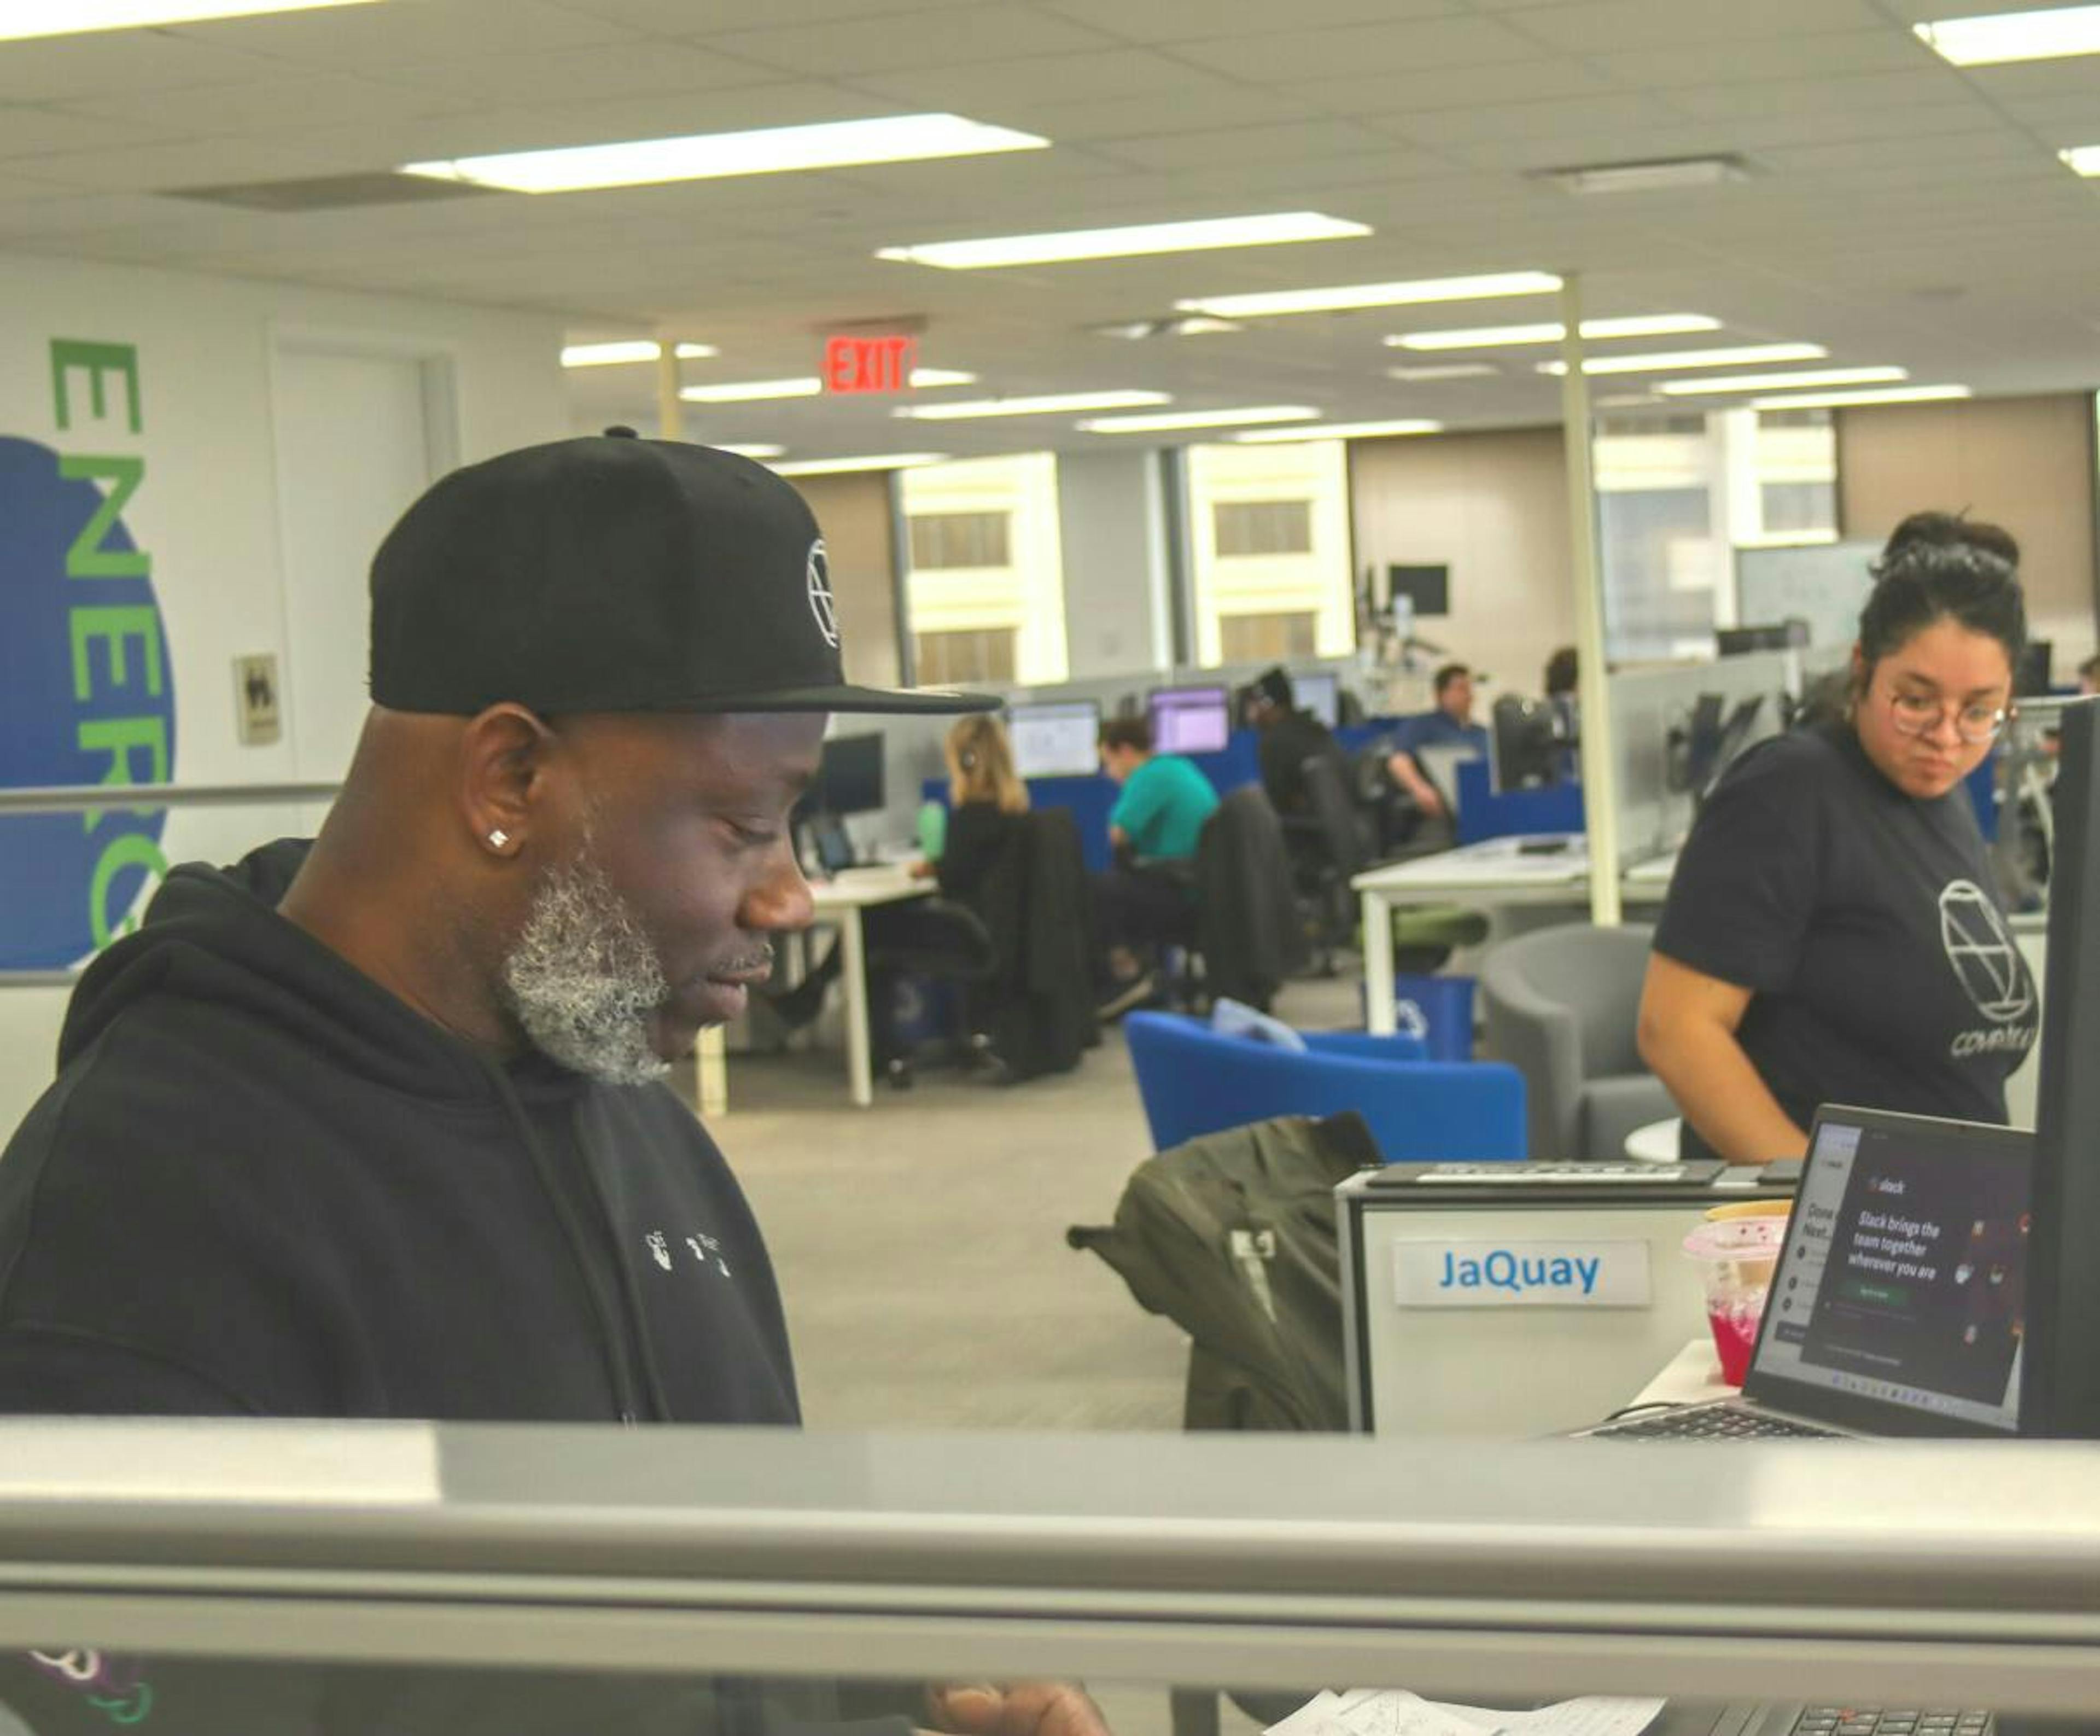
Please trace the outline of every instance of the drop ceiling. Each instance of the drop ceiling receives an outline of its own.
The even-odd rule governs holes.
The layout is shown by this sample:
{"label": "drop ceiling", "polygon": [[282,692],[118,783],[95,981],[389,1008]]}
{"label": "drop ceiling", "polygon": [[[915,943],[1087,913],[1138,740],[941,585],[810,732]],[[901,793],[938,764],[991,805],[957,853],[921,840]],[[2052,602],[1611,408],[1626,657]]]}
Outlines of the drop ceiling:
{"label": "drop ceiling", "polygon": [[[1340,422],[1430,416],[1460,428],[1550,420],[1558,399],[1533,349],[1489,352],[1493,375],[1402,384],[1383,370],[1423,360],[1383,346],[1387,333],[1552,319],[1552,301],[1529,298],[1262,320],[1237,334],[1125,341],[1093,329],[1160,317],[1194,295],[1536,268],[1582,273],[1590,315],[1704,312],[1723,322],[1714,343],[1807,341],[1827,347],[1831,367],[1893,365],[1992,395],[2100,384],[2100,192],[2057,161],[2058,148],[2100,143],[2100,57],[1957,71],[1912,37],[1914,21],[1993,8],[1976,0],[388,0],[307,13],[0,45],[0,250],[168,267],[554,311],[576,340],[651,335],[714,345],[719,355],[682,364],[692,383],[813,373],[827,328],[886,318],[921,321],[920,364],[979,374],[972,397],[1130,387],[1171,393],[1175,409],[1303,404]],[[169,197],[170,189],[371,174],[412,160],[915,112],[943,109],[1048,136],[1053,148],[1021,154],[614,191],[271,212]],[[1305,209],[1370,225],[1367,238],[980,272],[877,260],[877,248],[950,239]],[[1132,437],[1082,433],[1070,416],[929,423],[896,420],[886,400],[688,406],[693,437],[784,444],[796,457],[928,448],[964,454],[1039,448],[1122,449]],[[1575,197],[1534,174],[1553,167],[1726,152],[1746,160],[1749,178],[1697,190]],[[569,389],[577,426],[655,420],[654,370],[645,365],[573,372]]]}

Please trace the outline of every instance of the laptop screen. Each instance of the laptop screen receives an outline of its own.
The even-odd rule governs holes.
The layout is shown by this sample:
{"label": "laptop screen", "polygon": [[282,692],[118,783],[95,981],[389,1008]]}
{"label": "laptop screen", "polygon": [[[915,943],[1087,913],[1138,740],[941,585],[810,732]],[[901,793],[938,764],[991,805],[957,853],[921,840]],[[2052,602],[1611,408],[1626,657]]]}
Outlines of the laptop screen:
{"label": "laptop screen", "polygon": [[1745,1391],[1749,1396],[1808,1415],[1890,1432],[2016,1432],[2029,1229],[2032,1135],[2015,1129],[1826,1107],[1819,1116]]}

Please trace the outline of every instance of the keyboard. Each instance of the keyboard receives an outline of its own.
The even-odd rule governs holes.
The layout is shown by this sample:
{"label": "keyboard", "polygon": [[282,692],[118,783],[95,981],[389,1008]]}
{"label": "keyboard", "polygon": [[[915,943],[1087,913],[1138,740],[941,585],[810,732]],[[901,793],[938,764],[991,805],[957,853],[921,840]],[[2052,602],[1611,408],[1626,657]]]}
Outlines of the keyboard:
{"label": "keyboard", "polygon": [[[1795,1438],[1831,1439],[1846,1437],[1811,1424],[1796,1422],[1754,1410],[1727,1405],[1710,1405],[1626,1420],[1590,1431],[1595,1437],[1621,1439],[1723,1440]],[[1973,1732],[1918,1732],[1890,1733],[1890,1736],[1973,1736]],[[1809,1733],[1809,1736],[1841,1736],[1834,1727],[1830,1730]],[[1842,1736],[1867,1736],[1847,1728]]]}
{"label": "keyboard", "polygon": [[1824,1706],[1805,1707],[1791,1728],[1791,1736],[1995,1736],[1994,1721],[1988,1712],[1975,1710],[1935,1709],[1886,1709],[1871,1707],[1843,1707]]}
{"label": "keyboard", "polygon": [[1604,1188],[1670,1183],[1705,1184],[1723,1167],[1716,1162],[1661,1164],[1617,1161],[1564,1162],[1495,1161],[1442,1163],[1410,1168],[1394,1177],[1394,1185],[1501,1186],[1551,1185]]}

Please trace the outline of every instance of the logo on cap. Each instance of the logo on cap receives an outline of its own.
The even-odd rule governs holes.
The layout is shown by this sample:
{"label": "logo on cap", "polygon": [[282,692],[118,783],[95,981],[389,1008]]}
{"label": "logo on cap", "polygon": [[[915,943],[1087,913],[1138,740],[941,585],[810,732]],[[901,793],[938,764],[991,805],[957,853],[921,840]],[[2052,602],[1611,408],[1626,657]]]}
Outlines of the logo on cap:
{"label": "logo on cap", "polygon": [[806,594],[814,618],[827,645],[836,650],[840,643],[828,575],[827,559],[824,541],[820,537],[811,544],[806,569]]}

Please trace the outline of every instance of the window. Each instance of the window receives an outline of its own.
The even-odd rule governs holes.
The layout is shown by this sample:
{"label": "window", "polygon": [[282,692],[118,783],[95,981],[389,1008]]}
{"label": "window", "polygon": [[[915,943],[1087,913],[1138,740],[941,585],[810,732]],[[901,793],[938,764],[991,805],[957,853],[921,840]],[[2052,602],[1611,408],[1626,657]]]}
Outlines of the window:
{"label": "window", "polygon": [[1011,685],[1017,680],[1017,633],[1013,629],[985,629],[969,630],[920,633],[914,634],[917,680],[926,686],[955,687]]}
{"label": "window", "polygon": [[1068,670],[1056,457],[1051,453],[1032,453],[920,466],[901,472],[899,481],[911,559],[904,588],[920,680],[930,684],[1040,685],[1065,681]]}
{"label": "window", "polygon": [[944,570],[960,568],[1004,568],[1012,565],[1010,548],[1012,513],[999,511],[924,513],[909,517],[911,565],[915,570]]}
{"label": "window", "polygon": [[1224,616],[1219,621],[1222,661],[1225,663],[1282,661],[1317,656],[1317,615],[1311,612]]}
{"label": "window", "polygon": [[1312,502],[1303,500],[1220,501],[1214,507],[1215,552],[1220,558],[1312,554]]}
{"label": "window", "polygon": [[1299,443],[1197,445],[1188,448],[1186,467],[1195,661],[1202,666],[1345,655],[1355,647],[1355,606],[1351,569],[1345,446],[1339,440]]}

